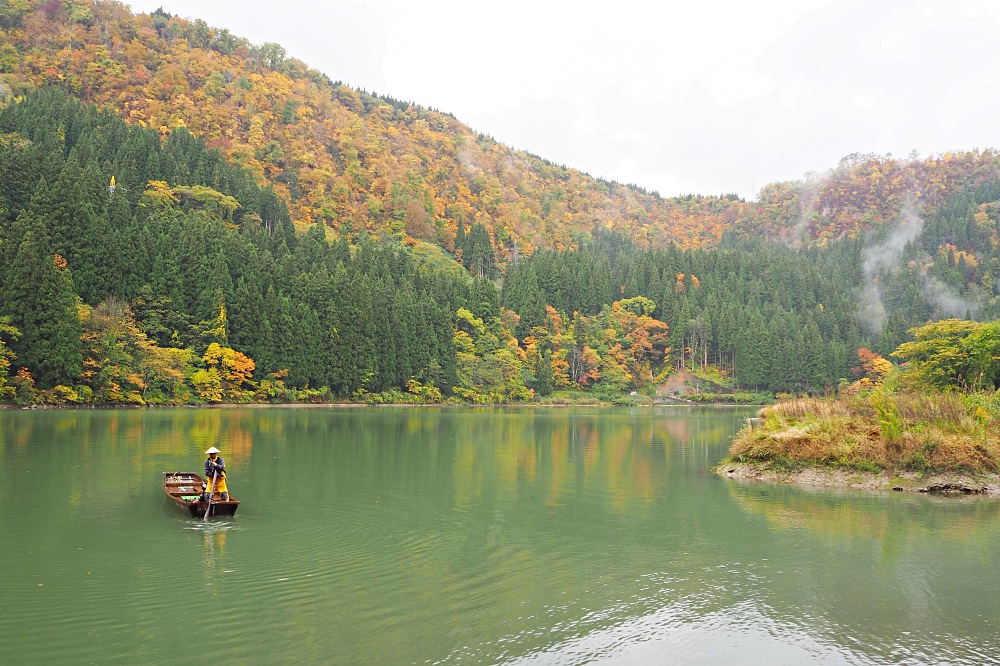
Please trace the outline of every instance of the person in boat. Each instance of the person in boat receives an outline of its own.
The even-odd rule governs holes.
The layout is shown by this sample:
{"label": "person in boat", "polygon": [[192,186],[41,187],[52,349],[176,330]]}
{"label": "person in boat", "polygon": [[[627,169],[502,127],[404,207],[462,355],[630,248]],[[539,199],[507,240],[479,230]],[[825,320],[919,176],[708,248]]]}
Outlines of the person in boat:
{"label": "person in boat", "polygon": [[229,501],[229,495],[226,480],[225,462],[223,458],[217,454],[222,452],[217,448],[213,446],[206,451],[209,457],[205,460],[205,480],[203,483],[203,501],[209,501],[209,488],[212,482],[213,477],[217,474],[215,482],[215,491],[221,493],[221,497],[222,501]]}

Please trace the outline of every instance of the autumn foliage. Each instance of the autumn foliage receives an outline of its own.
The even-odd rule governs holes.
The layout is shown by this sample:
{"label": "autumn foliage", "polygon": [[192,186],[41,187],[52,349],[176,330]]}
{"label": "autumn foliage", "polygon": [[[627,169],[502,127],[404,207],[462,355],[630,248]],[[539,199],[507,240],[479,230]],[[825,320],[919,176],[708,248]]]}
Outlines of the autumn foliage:
{"label": "autumn foliage", "polygon": [[1,91],[18,96],[43,85],[58,84],[86,101],[114,108],[127,122],[156,129],[165,136],[182,126],[252,172],[261,184],[270,185],[287,204],[297,225],[321,222],[350,239],[363,232],[425,240],[454,251],[456,236],[481,222],[503,261],[514,249],[528,254],[536,247],[571,247],[576,233],[596,227],[619,230],[643,245],[714,246],[722,232],[750,209],[738,198],[690,196],[669,199],[632,187],[598,179],[501,144],[472,130],[447,114],[349,88],[287,55],[278,44],[254,45],[228,31],[163,13],[133,15],[127,6],[117,2],[15,0],[0,10],[0,69],[7,84]]}

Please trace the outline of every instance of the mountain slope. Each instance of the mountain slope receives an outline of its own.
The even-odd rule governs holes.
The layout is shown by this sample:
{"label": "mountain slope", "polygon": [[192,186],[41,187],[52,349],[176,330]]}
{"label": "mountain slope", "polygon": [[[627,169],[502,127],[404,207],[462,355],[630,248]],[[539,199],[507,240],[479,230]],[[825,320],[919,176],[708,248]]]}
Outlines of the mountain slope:
{"label": "mountain slope", "polygon": [[287,203],[297,224],[323,222],[349,239],[359,232],[427,240],[453,251],[456,236],[482,222],[503,260],[513,250],[529,253],[537,246],[567,247],[596,226],[617,229],[646,246],[714,247],[723,231],[751,209],[736,197],[686,197],[665,199],[637,188],[600,180],[506,146],[477,133],[447,114],[360,92],[334,82],[272,44],[257,46],[224,30],[161,13],[135,15],[118,2],[15,0],[0,8],[0,68],[6,92],[18,95],[43,84],[61,84],[86,101],[112,106],[128,122],[158,129],[165,135],[181,125],[251,171],[261,183],[270,184]]}
{"label": "mountain slope", "polygon": [[223,29],[161,13],[133,15],[122,3],[87,0],[9,0],[0,7],[0,99],[19,96],[44,84],[59,84],[86,101],[107,105],[132,124],[157,129],[163,138],[183,126],[250,172],[285,201],[300,233],[311,223],[323,222],[332,234],[355,242],[360,234],[431,242],[454,254],[469,268],[482,268],[484,243],[503,266],[517,253],[528,256],[537,248],[573,248],[595,228],[617,230],[643,247],[715,248],[724,233],[775,240],[797,247],[821,246],[838,239],[886,235],[908,216],[932,216],[957,206],[968,209],[970,232],[924,242],[925,253],[960,251],[981,262],[996,254],[1000,205],[1000,157],[992,150],[951,153],[922,159],[853,154],[824,176],[766,185],[752,204],[733,197],[684,196],[666,199],[643,190],[597,179],[496,142],[473,131],[448,114],[350,89],[285,54],[278,44],[253,45]]}

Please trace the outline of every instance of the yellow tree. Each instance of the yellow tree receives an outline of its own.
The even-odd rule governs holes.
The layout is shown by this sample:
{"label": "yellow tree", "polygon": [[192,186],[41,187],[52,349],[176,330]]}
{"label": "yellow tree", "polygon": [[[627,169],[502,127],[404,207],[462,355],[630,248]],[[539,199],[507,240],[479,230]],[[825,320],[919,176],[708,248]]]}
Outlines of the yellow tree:
{"label": "yellow tree", "polygon": [[83,366],[82,379],[94,390],[94,396],[98,402],[144,403],[142,396],[147,385],[143,376],[137,369],[139,359],[144,353],[143,343],[148,342],[144,333],[139,329],[128,305],[115,299],[110,299],[93,308],[81,306],[83,354]]}
{"label": "yellow tree", "polygon": [[561,315],[551,305],[546,305],[546,320],[552,348],[551,369],[553,386],[559,388],[570,386],[568,357],[569,351],[566,345],[567,341],[572,342],[564,332],[565,326]]}
{"label": "yellow tree", "polygon": [[[253,360],[240,352],[213,341],[208,347],[202,359],[208,367],[209,376],[214,370],[219,380],[219,388],[224,398],[240,399],[244,398],[248,392],[243,385],[249,385],[256,365]],[[211,387],[214,396],[215,380],[208,376],[207,387]]]}
{"label": "yellow tree", "polygon": [[147,399],[151,402],[162,400],[173,403],[186,402],[190,399],[184,379],[191,374],[195,356],[192,350],[158,346],[150,340],[144,340],[137,343],[142,352],[138,366],[138,370],[144,381],[142,397],[146,401],[149,388],[153,387],[155,391],[161,391],[162,395]]}
{"label": "yellow tree", "polygon": [[17,328],[12,325],[10,317],[3,315],[0,319],[0,399],[13,397],[15,391],[15,387],[7,385],[11,361],[16,357],[6,344],[7,341],[14,340],[19,337],[20,333]]}
{"label": "yellow tree", "polygon": [[601,372],[608,378],[612,363],[617,363],[623,366],[624,373],[614,373],[618,379],[627,379],[628,383],[636,387],[643,386],[652,380],[652,366],[654,362],[662,362],[667,352],[667,324],[651,317],[650,313],[655,310],[656,303],[646,297],[636,297],[613,303],[610,309],[602,313],[607,350]]}

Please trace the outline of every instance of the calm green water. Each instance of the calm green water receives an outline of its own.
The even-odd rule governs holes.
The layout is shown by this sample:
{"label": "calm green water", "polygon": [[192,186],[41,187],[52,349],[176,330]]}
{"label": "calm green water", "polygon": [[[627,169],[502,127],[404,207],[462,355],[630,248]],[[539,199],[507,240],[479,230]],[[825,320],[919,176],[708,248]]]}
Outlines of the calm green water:
{"label": "calm green water", "polygon": [[[0,664],[272,664],[731,664],[982,663],[1000,661],[1000,501],[979,498],[945,500],[922,496],[809,490],[736,483],[710,474],[748,410],[722,409],[266,409],[0,412]],[[181,515],[162,495],[162,471],[200,471],[204,448],[219,445],[230,469],[230,490],[243,502],[235,518],[201,523]]]}

